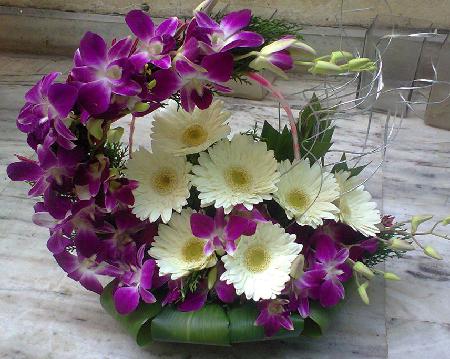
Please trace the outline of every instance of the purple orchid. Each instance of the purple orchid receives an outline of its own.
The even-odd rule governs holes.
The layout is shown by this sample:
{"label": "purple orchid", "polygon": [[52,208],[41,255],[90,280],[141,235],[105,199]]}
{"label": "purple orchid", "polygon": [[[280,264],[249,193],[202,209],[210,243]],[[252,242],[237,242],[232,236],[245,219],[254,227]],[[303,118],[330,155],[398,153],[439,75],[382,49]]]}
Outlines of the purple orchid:
{"label": "purple orchid", "polygon": [[71,75],[74,81],[80,85],[79,92],[79,102],[84,109],[91,115],[96,115],[105,112],[109,107],[111,100],[111,94],[115,94],[125,96],[132,96],[137,95],[141,90],[141,86],[131,78],[135,68],[129,56],[132,45],[131,38],[126,38],[118,41],[108,49],[105,40],[97,34],[87,32],[81,41],[79,49],[76,52],[74,59],[75,66],[72,70]]}
{"label": "purple orchid", "polygon": [[336,249],[336,244],[331,238],[325,235],[321,235],[317,240],[315,248],[315,255],[309,270],[304,273],[296,283],[299,288],[308,289],[311,297],[319,300],[321,305],[325,307],[330,307],[336,305],[340,300],[344,298],[344,288],[342,283],[350,278],[352,274],[351,269],[345,262],[349,256],[349,250],[345,248]]}
{"label": "purple orchid", "polygon": [[148,14],[140,10],[133,10],[128,13],[126,17],[126,22],[131,30],[137,37],[140,41],[141,56],[145,56],[147,62],[149,62],[158,67],[164,69],[168,69],[171,65],[171,57],[169,53],[174,47],[176,42],[173,38],[177,30],[179,22],[176,17],[172,17],[165,20],[158,26],[156,27]]}
{"label": "purple orchid", "polygon": [[258,306],[260,310],[260,313],[255,322],[255,325],[262,326],[264,327],[264,332],[267,337],[271,337],[282,328],[289,330],[294,330],[294,326],[287,308],[288,300],[277,299],[275,300],[265,300],[258,303]]}
{"label": "purple orchid", "polygon": [[117,288],[114,293],[114,301],[116,309],[119,313],[124,315],[132,312],[137,308],[140,298],[146,303],[153,304],[156,300],[155,296],[150,291],[152,284],[153,276],[155,271],[156,263],[153,259],[148,259],[144,261],[145,245],[142,245],[136,253],[136,246],[128,246],[127,250],[124,254],[124,261],[128,264],[129,268],[124,274],[120,276],[120,281]]}
{"label": "purple orchid", "polygon": [[215,249],[224,250],[228,253],[233,253],[236,249],[236,245],[235,241],[242,235],[250,235],[254,233],[256,229],[256,223],[252,220],[244,217],[233,215],[226,220],[223,208],[216,209],[216,211],[214,219],[206,215],[199,213],[193,213],[190,220],[192,233],[196,237],[208,240],[204,248],[205,255],[211,255]]}
{"label": "purple orchid", "polygon": [[101,243],[97,236],[92,231],[78,231],[75,239],[76,251],[76,255],[66,251],[53,255],[60,266],[68,275],[72,279],[79,282],[82,286],[91,291],[101,294],[104,289],[97,276],[100,275],[105,275],[114,277],[120,274],[119,269],[106,263],[99,258],[98,254],[101,250]]}
{"label": "purple orchid", "polygon": [[73,141],[76,139],[75,135],[68,129],[64,121],[68,116],[74,105],[77,99],[78,92],[77,88],[69,84],[53,83],[61,73],[53,72],[44,77],[26,93],[25,97],[26,103],[20,111],[17,121],[17,127],[23,132],[30,134],[31,138],[30,144],[34,149],[39,144],[43,143],[46,135],[52,126],[56,131],[55,135],[57,143],[66,148],[70,149],[74,147]]}
{"label": "purple orchid", "polygon": [[33,216],[33,221],[36,225],[48,228],[50,232],[50,236],[47,242],[47,249],[54,254],[58,254],[64,251],[68,245],[72,244],[73,242],[71,238],[71,235],[73,231],[73,227],[67,219],[67,217],[61,219],[57,219],[49,213],[49,210],[44,202],[37,202],[34,207],[35,214]]}
{"label": "purple orchid", "polygon": [[104,246],[108,258],[115,260],[119,259],[129,245],[135,245],[134,235],[145,227],[145,222],[140,221],[128,208],[127,210],[119,211],[114,213],[115,227],[113,227],[111,232],[107,234],[107,238],[104,242]]}
{"label": "purple orchid", "polygon": [[134,197],[132,191],[138,187],[138,182],[124,178],[113,178],[104,182],[105,208],[110,212],[112,212],[121,206],[126,207],[134,205]]}
{"label": "purple orchid", "polygon": [[187,37],[195,37],[201,42],[200,46],[204,49],[207,54],[221,52],[225,52],[238,47],[260,47],[264,42],[264,38],[260,35],[254,32],[241,30],[248,26],[251,20],[251,10],[245,9],[240,11],[232,12],[224,16],[220,22],[220,24],[211,18],[204,12],[196,12],[195,19],[191,23],[187,31]]}
{"label": "purple orchid", "polygon": [[237,296],[236,290],[232,284],[228,284],[224,281],[220,280],[220,276],[224,273],[225,269],[223,264],[220,260],[217,264],[217,279],[214,285],[214,289],[218,297],[222,302],[227,303],[232,303],[236,300]]}
{"label": "purple orchid", "polygon": [[71,188],[71,184],[72,178],[75,173],[76,167],[84,155],[81,149],[77,148],[70,151],[63,148],[59,148],[56,154],[51,148],[41,145],[37,148],[38,161],[34,161],[23,157],[18,158],[22,161],[11,163],[7,169],[7,173],[10,179],[14,181],[29,181],[34,183],[28,194],[31,196],[38,196],[44,194],[47,189],[51,186],[57,186],[60,188]]}
{"label": "purple orchid", "polygon": [[181,104],[184,109],[189,112],[193,112],[195,105],[200,109],[205,109],[209,107],[212,102],[213,94],[211,90],[208,86],[213,86],[216,90],[229,93],[230,89],[224,85],[231,77],[233,70],[233,56],[229,53],[220,53],[204,56],[198,64],[189,59],[191,52],[198,48],[198,41],[194,38],[192,38],[185,43],[185,47],[182,54],[175,60],[175,68],[181,78],[182,84],[180,92]]}
{"label": "purple orchid", "polygon": [[109,176],[109,159],[102,154],[99,154],[88,162],[79,165],[75,174],[74,177],[75,192],[80,200],[88,200],[92,197],[95,197],[99,192],[101,186]]}
{"label": "purple orchid", "polygon": [[185,312],[196,311],[200,309],[205,305],[209,291],[208,288],[207,281],[203,279],[197,286],[196,290],[187,294],[185,299],[177,306],[177,310]]}

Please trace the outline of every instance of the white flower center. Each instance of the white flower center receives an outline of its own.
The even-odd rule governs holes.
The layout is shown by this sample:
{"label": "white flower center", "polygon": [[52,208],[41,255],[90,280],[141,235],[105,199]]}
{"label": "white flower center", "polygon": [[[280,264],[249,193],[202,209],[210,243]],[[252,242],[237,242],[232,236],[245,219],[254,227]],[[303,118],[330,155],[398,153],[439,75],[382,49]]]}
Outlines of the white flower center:
{"label": "white flower center", "polygon": [[225,176],[226,181],[230,188],[236,191],[243,192],[248,191],[252,180],[251,176],[245,168],[236,166],[230,168],[226,171]]}
{"label": "white flower center", "polygon": [[173,169],[169,168],[162,168],[152,177],[151,182],[152,188],[157,192],[162,195],[167,195],[173,191],[177,183],[177,177],[176,173]]}
{"label": "white flower center", "polygon": [[207,140],[208,134],[206,130],[201,125],[197,124],[192,124],[194,125],[191,125],[185,129],[182,135],[182,141],[185,145],[193,147],[193,146],[197,146],[202,144]]}
{"label": "white flower center", "polygon": [[247,249],[244,254],[244,263],[246,267],[249,271],[253,273],[257,273],[265,271],[269,266],[271,261],[271,257],[269,252],[266,248],[259,246],[254,246]]}
{"label": "white flower center", "polygon": [[107,69],[106,74],[107,77],[112,80],[118,80],[121,78],[122,74],[122,69],[117,65],[113,65]]}
{"label": "white flower center", "polygon": [[196,237],[192,237],[185,243],[182,249],[181,253],[182,259],[186,262],[191,264],[195,264],[203,261],[204,257],[204,245],[205,245],[204,241]]}
{"label": "white flower center", "polygon": [[289,205],[299,211],[304,212],[309,207],[310,203],[310,199],[308,195],[302,190],[300,189],[295,189],[288,193],[287,196],[286,200]]}

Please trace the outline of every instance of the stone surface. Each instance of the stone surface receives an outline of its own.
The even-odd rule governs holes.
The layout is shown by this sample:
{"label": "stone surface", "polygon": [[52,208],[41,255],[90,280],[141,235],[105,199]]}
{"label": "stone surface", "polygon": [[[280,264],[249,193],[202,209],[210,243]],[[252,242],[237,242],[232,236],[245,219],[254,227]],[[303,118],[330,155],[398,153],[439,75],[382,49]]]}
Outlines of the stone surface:
{"label": "stone surface", "polygon": [[[245,8],[249,8],[257,14],[262,16],[269,17],[275,12],[277,17],[299,23],[311,25],[334,26],[342,24],[368,26],[376,15],[382,13],[390,13],[411,18],[404,24],[414,27],[418,17],[429,20],[437,27],[450,28],[450,0],[444,0],[390,0],[386,1],[368,0],[269,0],[220,0],[216,8],[221,9],[226,6],[232,10]],[[149,11],[156,16],[173,16],[174,13],[181,17],[190,16],[195,8],[202,0],[185,0],[145,1],[137,2],[130,0],[93,1],[89,0],[68,1],[60,0],[1,0],[0,5],[53,9],[69,11],[108,14],[122,14],[132,9],[140,7]]]}
{"label": "stone surface", "polygon": [[[448,358],[450,318],[448,306],[450,267],[447,261],[434,261],[417,253],[410,254],[402,261],[388,261],[386,268],[400,275],[404,281],[386,283],[378,279],[370,287],[371,306],[364,306],[354,292],[348,293],[348,302],[336,316],[329,331],[320,339],[304,339],[240,345],[224,348],[156,343],[145,349],[138,348],[131,338],[100,307],[97,295],[86,291],[66,276],[46,249],[47,231],[32,224],[31,220],[33,200],[26,197],[27,184],[10,182],[6,177],[5,169],[15,153],[31,155],[25,144],[25,138],[15,127],[15,118],[25,92],[41,75],[52,70],[66,71],[70,64],[70,59],[0,54],[0,200],[0,258],[2,266],[0,281],[0,317],[2,332],[0,339],[0,358],[185,358],[405,358]],[[425,126],[419,118],[407,118],[390,146],[385,165],[368,183],[368,187],[384,212],[393,214],[403,220],[416,213],[432,212],[441,217],[450,212],[450,185],[448,180],[450,173],[450,132]],[[260,127],[265,119],[276,125],[278,121],[278,106],[269,97],[262,102],[225,98],[226,107],[233,112],[232,125],[234,132],[246,129],[256,121]],[[367,119],[360,115],[349,119],[337,120],[335,150],[360,151],[364,143]],[[294,108],[298,109],[306,102],[301,91],[316,83],[311,78],[295,78],[289,82],[281,81],[277,84],[286,92]],[[383,141],[384,115],[375,115],[367,146],[373,150]],[[135,145],[150,146],[149,132],[151,125],[151,118],[138,119]],[[449,242],[427,239],[443,254],[450,255]],[[374,169],[382,156],[376,151],[372,157]],[[120,124],[126,126],[130,119],[125,117]]]}

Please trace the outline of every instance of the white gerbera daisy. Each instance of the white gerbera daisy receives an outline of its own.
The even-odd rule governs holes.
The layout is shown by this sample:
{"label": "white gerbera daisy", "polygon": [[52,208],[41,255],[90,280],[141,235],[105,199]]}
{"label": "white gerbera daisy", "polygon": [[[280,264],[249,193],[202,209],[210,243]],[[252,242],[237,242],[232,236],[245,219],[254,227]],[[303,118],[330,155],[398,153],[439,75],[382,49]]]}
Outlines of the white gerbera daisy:
{"label": "white gerbera daisy", "polygon": [[189,209],[185,209],[179,214],[174,214],[168,224],[160,224],[158,230],[158,236],[156,236],[149,251],[150,255],[155,258],[161,275],[170,275],[173,281],[187,275],[193,271],[211,267],[215,265],[217,260],[214,254],[207,256],[204,252],[204,247],[207,240],[198,238],[191,233],[190,218],[193,211]]}
{"label": "white gerbera daisy", "polygon": [[165,108],[159,111],[155,116],[152,138],[152,149],[156,151],[162,151],[171,153],[177,156],[196,153],[206,150],[209,146],[230,134],[230,128],[226,121],[230,116],[229,112],[223,110],[223,101],[214,101],[209,108],[204,110],[197,108],[191,113],[179,108],[177,103],[173,101]]}
{"label": "white gerbera daisy", "polygon": [[243,204],[247,209],[251,210],[254,204],[271,199],[271,194],[277,189],[276,184],[279,180],[279,174],[277,170],[277,162],[274,157],[273,151],[268,151],[265,142],[255,142],[251,136],[241,135],[235,135],[231,141],[223,139],[206,152],[200,152],[199,165],[193,167],[194,176],[192,182],[197,187],[202,206],[207,206],[213,204],[217,208],[223,207],[226,213],[230,212],[233,207],[238,204]]}
{"label": "white gerbera daisy", "polygon": [[220,279],[235,287],[237,294],[245,293],[246,298],[256,301],[263,299],[272,299],[281,293],[290,277],[291,264],[295,259],[302,249],[302,245],[295,242],[295,235],[287,234],[279,224],[274,224],[267,222],[263,222],[258,224],[255,234],[248,237],[241,237],[236,250],[232,255],[226,255],[221,258],[226,269]]}
{"label": "white gerbera daisy", "polygon": [[187,204],[187,199],[189,196],[189,187],[191,164],[187,161],[185,157],[174,157],[173,155],[162,153],[151,153],[142,148],[133,153],[133,158],[127,161],[127,177],[139,182],[138,188],[133,191],[135,202],[132,212],[139,218],[143,220],[148,218],[152,222],[156,221],[160,216],[165,223],[170,220],[173,210],[180,212],[183,206]]}
{"label": "white gerbera daisy", "polygon": [[311,167],[308,159],[304,159],[292,165],[288,159],[280,164],[279,169],[281,176],[278,185],[278,191],[274,194],[274,198],[285,210],[287,217],[290,219],[294,218],[299,225],[307,225],[315,228],[323,224],[323,219],[335,219],[339,209],[332,203],[338,198],[339,194],[338,187],[332,174],[322,171],[319,164],[315,162]]}
{"label": "white gerbera daisy", "polygon": [[337,203],[340,210],[339,219],[357,231],[368,237],[375,236],[379,231],[376,225],[380,223],[380,213],[376,208],[377,206],[375,202],[371,202],[372,197],[371,197],[370,193],[364,190],[364,186],[359,185],[359,180],[355,177],[350,178],[350,172],[342,171],[335,174],[336,179],[340,189],[341,194]]}

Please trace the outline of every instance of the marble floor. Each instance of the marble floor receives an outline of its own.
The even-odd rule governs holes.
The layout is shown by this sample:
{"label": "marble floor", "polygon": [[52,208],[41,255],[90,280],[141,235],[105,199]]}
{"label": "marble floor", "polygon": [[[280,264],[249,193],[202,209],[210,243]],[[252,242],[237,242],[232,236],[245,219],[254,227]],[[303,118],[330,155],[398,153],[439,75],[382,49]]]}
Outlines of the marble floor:
{"label": "marble floor", "polygon": [[[254,344],[237,345],[231,348],[220,348],[158,343],[144,349],[139,348],[100,307],[97,296],[82,289],[59,269],[46,248],[47,231],[32,224],[31,220],[33,200],[26,197],[27,184],[10,182],[4,170],[15,154],[32,155],[31,151],[26,147],[24,135],[15,129],[15,119],[25,91],[43,75],[51,71],[67,72],[71,59],[0,53],[0,274],[0,358],[214,358],[450,358],[450,263],[450,245],[448,241],[425,238],[446,258],[442,261],[433,261],[417,252],[408,255],[401,261],[389,261],[386,265],[387,270],[397,273],[403,281],[385,283],[379,279],[370,289],[371,305],[366,307],[353,292],[348,294],[348,303],[334,320],[327,334],[319,339],[303,339]],[[434,213],[438,218],[450,214],[450,132],[425,126],[419,118],[412,117],[405,119],[395,138],[390,142],[386,162],[370,181],[368,185],[383,212],[393,214],[402,221],[417,213]],[[233,112],[232,123],[234,131],[245,128],[256,122],[260,124],[265,120],[277,122],[278,105],[268,98],[260,102],[229,98],[225,98],[226,107]],[[337,122],[335,150],[356,151],[363,146],[367,120],[358,117]],[[314,81],[308,78],[294,77],[293,81],[277,83],[290,95],[288,99],[295,107],[302,104],[303,98],[293,94]],[[375,148],[383,142],[384,116],[375,116],[367,144],[368,148]],[[137,127],[137,144],[148,145],[149,121],[141,120]],[[381,155],[374,151],[371,167],[375,169]],[[124,119],[121,124],[126,126],[130,119]]]}

